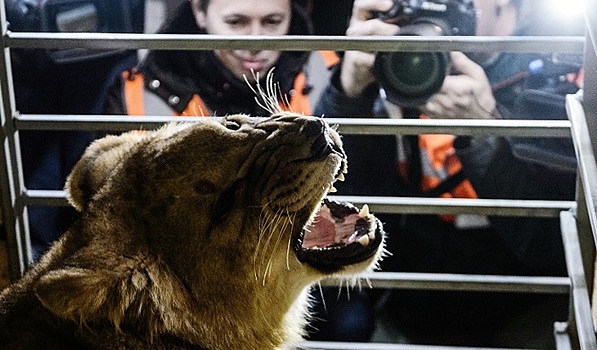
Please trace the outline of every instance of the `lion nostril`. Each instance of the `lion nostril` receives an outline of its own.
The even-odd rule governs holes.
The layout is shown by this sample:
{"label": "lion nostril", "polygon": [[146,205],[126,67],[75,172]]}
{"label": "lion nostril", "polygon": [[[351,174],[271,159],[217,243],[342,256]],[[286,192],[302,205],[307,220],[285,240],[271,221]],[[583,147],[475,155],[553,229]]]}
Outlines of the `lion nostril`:
{"label": "lion nostril", "polygon": [[325,129],[325,124],[324,126],[323,121],[315,119],[310,119],[301,127],[300,132],[306,136],[312,137],[316,137],[324,133]]}

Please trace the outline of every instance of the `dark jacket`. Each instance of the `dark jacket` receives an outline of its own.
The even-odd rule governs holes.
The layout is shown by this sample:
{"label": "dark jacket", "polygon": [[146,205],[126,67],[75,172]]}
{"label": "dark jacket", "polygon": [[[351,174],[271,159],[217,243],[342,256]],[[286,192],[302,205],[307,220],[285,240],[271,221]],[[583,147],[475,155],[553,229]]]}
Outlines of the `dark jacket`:
{"label": "dark jacket", "polygon": [[[485,260],[491,255],[482,246],[477,252],[453,241],[459,234],[451,225],[437,220],[434,215],[386,215],[386,230],[390,235],[390,250],[395,248],[394,257],[385,260],[385,269],[445,272],[562,275],[566,272],[558,219],[515,218],[490,216],[491,229],[483,232],[490,241],[485,245],[493,248],[496,261],[483,264],[470,264],[478,258]],[[574,153],[571,140],[543,139],[526,139],[491,136],[473,138],[457,137],[455,143],[456,152],[463,166],[463,173],[471,182],[480,198],[536,199],[574,200],[575,174]],[[418,186],[405,182],[397,173],[396,136],[372,136],[344,135],[344,142],[349,161],[349,172],[345,182],[337,185],[340,194],[387,196],[423,196]],[[386,113],[379,99],[378,86],[372,86],[359,97],[350,98],[341,91],[339,80],[339,69],[335,70],[315,109],[315,114],[330,117],[360,117],[387,118]],[[555,101],[559,108],[548,107],[551,115],[528,111],[517,103],[533,87],[541,88],[544,83],[523,79],[496,91],[495,96],[504,117],[523,119],[565,119],[563,102]],[[505,53],[485,69],[492,85],[526,70],[531,62],[542,57],[537,54],[523,54]],[[470,256],[470,262],[453,263],[454,256],[464,259],[464,255]]]}
{"label": "dark jacket", "polygon": [[[143,73],[146,86],[155,78],[161,82],[159,88],[152,91],[167,103],[170,96],[174,95],[179,97],[179,102],[170,106],[177,112],[182,112],[195,94],[199,96],[211,111],[215,111],[219,115],[245,113],[253,115],[262,115],[266,112],[255,103],[255,94],[244,81],[237,79],[221,64],[212,51],[172,50],[152,50],[137,69]],[[279,82],[282,94],[287,94],[292,88],[296,77],[303,69],[310,52],[295,52],[285,51],[281,55],[274,71],[274,81]],[[178,9],[173,17],[164,24],[158,33],[175,34],[206,34],[197,25],[193,16],[190,2],[185,1]],[[304,10],[298,4],[293,4],[292,19],[289,34],[294,35],[304,35],[312,33],[311,24]],[[127,114],[125,109],[121,92],[122,86],[120,81],[114,88],[106,106],[106,114]]]}

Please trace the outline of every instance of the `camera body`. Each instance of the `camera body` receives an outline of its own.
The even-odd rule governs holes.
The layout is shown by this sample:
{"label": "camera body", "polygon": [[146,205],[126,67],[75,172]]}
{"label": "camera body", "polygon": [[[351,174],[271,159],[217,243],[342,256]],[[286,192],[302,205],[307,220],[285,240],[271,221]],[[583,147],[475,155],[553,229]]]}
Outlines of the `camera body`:
{"label": "camera body", "polygon": [[[143,33],[145,0],[6,0],[7,17],[10,30],[17,32],[59,32],[70,33],[77,32],[100,33]],[[69,63],[76,63],[120,54],[129,50],[119,49],[103,49],[77,48],[47,49],[48,58],[54,63],[58,64]]]}
{"label": "camera body", "polygon": [[[450,61],[448,53],[444,52],[377,52],[374,68],[378,81],[386,93],[387,99],[394,104],[409,107],[416,107],[424,104],[428,98],[439,90],[450,69]],[[476,11],[472,0],[394,0],[394,4],[388,12],[373,12],[371,17],[400,26],[399,35],[431,36],[474,35],[476,26]]]}

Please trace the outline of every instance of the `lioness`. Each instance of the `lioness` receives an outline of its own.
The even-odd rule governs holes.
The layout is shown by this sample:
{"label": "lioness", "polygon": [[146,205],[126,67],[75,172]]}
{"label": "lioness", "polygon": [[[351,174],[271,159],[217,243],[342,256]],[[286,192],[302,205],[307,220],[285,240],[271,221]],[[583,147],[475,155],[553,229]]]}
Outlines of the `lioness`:
{"label": "lioness", "polygon": [[338,134],[320,118],[283,113],[267,118],[252,118],[242,115],[206,119],[200,122],[169,124],[155,131],[127,133],[98,140],[89,147],[68,178],[66,188],[69,200],[82,216],[23,278],[0,296],[0,346],[10,349],[239,349],[276,349],[300,340],[305,325],[308,287],[325,276],[352,274],[371,268],[380,256],[384,239],[381,224],[366,208],[358,210],[352,205],[327,201],[325,197],[335,181],[342,178],[348,164]]}

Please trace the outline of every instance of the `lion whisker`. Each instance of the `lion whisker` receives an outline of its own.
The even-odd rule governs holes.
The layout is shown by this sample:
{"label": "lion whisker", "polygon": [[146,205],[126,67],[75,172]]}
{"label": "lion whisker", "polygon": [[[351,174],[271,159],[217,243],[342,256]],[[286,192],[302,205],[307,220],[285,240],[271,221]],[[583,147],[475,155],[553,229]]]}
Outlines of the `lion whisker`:
{"label": "lion whisker", "polygon": [[322,302],[322,305],[326,314],[328,313],[327,306],[324,295],[323,290],[321,283],[321,281],[318,281],[317,283],[318,287]]}
{"label": "lion whisker", "polygon": [[[290,265],[289,258],[292,240],[292,235],[289,235],[286,253],[286,266],[288,271],[290,271]],[[296,213],[295,213],[291,216],[287,208],[287,217],[289,218],[288,220],[292,228],[293,226],[294,228],[294,218],[296,217]]]}
{"label": "lion whisker", "polygon": [[[269,234],[268,238],[267,238],[263,247],[264,248],[262,252],[260,252],[261,256],[261,261],[260,266],[266,265],[266,268],[263,275],[263,283],[265,284],[266,279],[271,273],[271,265],[273,253],[278,244],[276,243],[274,247],[273,246],[274,250],[270,250],[271,243],[273,239],[273,234]],[[281,230],[279,229],[281,221],[283,220],[282,215],[278,212],[274,214],[274,220],[271,220],[273,226],[269,233],[278,232],[283,232],[284,225]],[[272,254],[269,259],[267,259],[268,254],[269,251],[272,251]],[[279,238],[275,241],[279,242]],[[269,261],[265,265],[266,260]]]}
{"label": "lion whisker", "polygon": [[[270,266],[268,277],[270,273],[271,275],[271,268],[274,256],[275,251],[276,252],[279,245],[281,241],[281,239],[287,228],[290,222],[290,220],[284,220],[286,221],[282,221],[282,226],[280,228],[277,232],[278,232],[278,236],[271,251],[269,260],[268,261],[268,266]],[[282,220],[282,216],[278,214],[278,217]]]}
{"label": "lion whisker", "polygon": [[259,257],[262,253],[262,250],[265,249],[266,244],[263,240],[264,236],[269,232],[270,232],[275,225],[273,221],[265,210],[267,205],[262,207],[259,219],[259,228],[260,230],[256,247],[253,261],[254,265],[254,271],[256,280],[259,280],[259,276],[261,271],[262,264],[258,264]]}
{"label": "lion whisker", "polygon": [[[284,111],[284,106],[288,108],[290,106],[288,97],[284,95],[281,100],[278,95],[283,95],[279,83],[274,81],[274,67],[268,71],[266,76],[265,91],[261,84],[259,72],[255,72],[252,70],[251,72],[255,81],[255,85],[252,85],[248,80],[246,75],[243,76],[244,80],[255,95],[255,101],[260,107],[272,114],[276,114]],[[285,104],[281,107],[280,103]]]}

